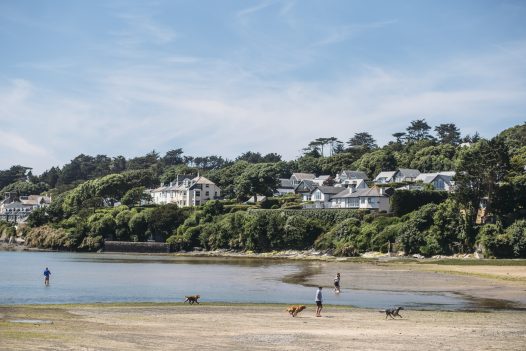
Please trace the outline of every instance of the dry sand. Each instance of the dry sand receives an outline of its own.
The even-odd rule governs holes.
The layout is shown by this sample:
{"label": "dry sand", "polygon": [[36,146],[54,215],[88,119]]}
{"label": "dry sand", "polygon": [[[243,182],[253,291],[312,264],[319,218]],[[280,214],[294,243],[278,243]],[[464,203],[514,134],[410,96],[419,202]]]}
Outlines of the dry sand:
{"label": "dry sand", "polygon": [[[0,307],[0,350],[319,350],[524,350],[526,343],[526,313],[518,311],[508,311],[485,313],[420,311],[403,311],[404,320],[385,320],[385,315],[373,310],[326,306],[320,318],[314,317],[314,306],[310,306],[296,318],[289,317],[284,306],[244,305],[208,305],[140,304],[114,305],[81,305]],[[19,324],[8,321],[22,318],[46,320],[54,324]]]}

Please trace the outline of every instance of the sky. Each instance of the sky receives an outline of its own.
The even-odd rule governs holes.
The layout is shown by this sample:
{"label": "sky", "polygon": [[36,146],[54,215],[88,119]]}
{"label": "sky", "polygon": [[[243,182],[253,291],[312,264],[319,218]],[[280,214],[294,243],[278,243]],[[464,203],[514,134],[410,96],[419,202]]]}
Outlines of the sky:
{"label": "sky", "polygon": [[430,126],[454,122],[464,135],[478,132],[487,138],[526,119],[526,1],[448,0],[392,0],[376,1],[332,0],[156,0],[148,1],[136,0],[0,0],[0,170],[16,164],[32,167],[35,174],[55,166],[61,166],[79,154],[136,157],[155,150],[162,155],[169,150],[182,147],[187,156],[219,155],[231,159],[247,151],[282,154],[285,159],[295,159],[309,142],[319,137],[336,137],[345,142],[356,133],[367,131],[382,145],[393,139],[391,134],[404,130],[412,120],[425,118]]}

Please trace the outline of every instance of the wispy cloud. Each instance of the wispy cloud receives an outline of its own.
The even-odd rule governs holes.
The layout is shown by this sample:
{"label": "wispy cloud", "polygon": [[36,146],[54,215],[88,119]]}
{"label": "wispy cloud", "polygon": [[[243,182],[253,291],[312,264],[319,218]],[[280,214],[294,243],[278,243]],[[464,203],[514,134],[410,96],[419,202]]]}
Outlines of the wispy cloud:
{"label": "wispy cloud", "polygon": [[273,4],[275,2],[272,0],[264,0],[255,5],[241,10],[237,12],[237,16],[239,19],[243,19],[260,11],[263,10]]}
{"label": "wispy cloud", "polygon": [[361,24],[353,24],[344,26],[332,27],[327,29],[328,34],[323,38],[312,45],[317,46],[321,46],[334,44],[342,42],[347,40],[355,36],[363,33],[367,31],[376,29],[380,29],[393,24],[397,23],[397,19],[390,19],[392,20],[378,21]]}

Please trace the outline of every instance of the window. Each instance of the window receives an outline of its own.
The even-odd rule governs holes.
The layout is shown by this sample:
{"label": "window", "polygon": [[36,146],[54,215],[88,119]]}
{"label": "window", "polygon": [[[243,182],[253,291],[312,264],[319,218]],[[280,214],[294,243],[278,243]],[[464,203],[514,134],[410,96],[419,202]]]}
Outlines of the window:
{"label": "window", "polygon": [[321,200],[321,192],[317,191],[318,192],[315,192],[314,196],[314,200]]}
{"label": "window", "polygon": [[205,194],[205,196],[209,196],[209,191],[206,191]]}
{"label": "window", "polygon": [[209,184],[206,184],[205,187],[208,188],[209,188]]}
{"label": "window", "polygon": [[200,196],[200,191],[196,190],[195,192],[195,196]]}

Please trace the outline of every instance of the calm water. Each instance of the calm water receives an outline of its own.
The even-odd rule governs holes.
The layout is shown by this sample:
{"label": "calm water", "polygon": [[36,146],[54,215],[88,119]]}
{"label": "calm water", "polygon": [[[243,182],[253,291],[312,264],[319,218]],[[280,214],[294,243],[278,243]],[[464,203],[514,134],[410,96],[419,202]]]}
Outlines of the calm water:
{"label": "calm water", "polygon": [[[308,304],[313,303],[315,292],[314,288],[282,282],[282,277],[300,272],[309,262],[268,261],[252,259],[214,258],[188,258],[164,256],[35,252],[0,252],[0,304],[94,303],[99,302],[181,302],[184,295],[201,294],[203,302],[295,303]],[[325,289],[324,303],[379,308],[396,305],[416,308],[453,310],[470,308],[470,302],[454,294],[429,294],[358,290],[345,290],[339,295],[334,295],[330,289]],[[43,283],[43,270],[48,266],[52,273],[50,287],[45,287]]]}

